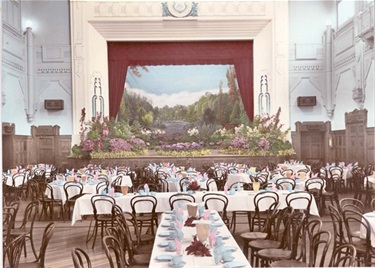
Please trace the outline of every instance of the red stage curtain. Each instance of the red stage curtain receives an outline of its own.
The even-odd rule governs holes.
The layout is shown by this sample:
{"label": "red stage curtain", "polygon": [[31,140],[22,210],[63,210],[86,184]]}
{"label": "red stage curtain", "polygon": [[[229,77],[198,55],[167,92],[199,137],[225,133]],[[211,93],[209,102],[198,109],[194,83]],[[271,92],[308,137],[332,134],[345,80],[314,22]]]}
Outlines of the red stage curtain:
{"label": "red stage curtain", "polygon": [[219,41],[157,42],[108,42],[108,60],[109,82],[109,109],[110,117],[114,119],[117,115],[123,94],[128,66],[174,65],[195,65],[218,64],[232,64],[235,66],[238,83],[245,110],[250,120],[252,120],[254,115],[253,110],[253,103],[254,99],[253,92],[253,40],[247,40],[245,41]]}

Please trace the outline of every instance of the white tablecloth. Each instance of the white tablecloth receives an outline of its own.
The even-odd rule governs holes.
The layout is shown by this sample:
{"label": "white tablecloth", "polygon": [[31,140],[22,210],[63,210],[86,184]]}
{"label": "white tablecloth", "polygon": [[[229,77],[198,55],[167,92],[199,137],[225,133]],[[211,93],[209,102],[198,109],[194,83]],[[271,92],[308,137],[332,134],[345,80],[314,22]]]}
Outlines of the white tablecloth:
{"label": "white tablecloth", "polygon": [[[252,191],[240,191],[232,195],[226,195],[228,199],[228,204],[227,211],[255,211],[254,198],[256,193]],[[92,195],[86,194],[76,200],[73,212],[72,221],[72,226],[77,220],[81,220],[83,215],[93,215],[93,212],[91,204],[91,199]],[[169,199],[170,196],[176,193],[170,192],[165,192],[161,193],[156,193],[157,202],[156,212],[161,213],[167,210],[170,210]],[[130,199],[135,196],[132,192],[131,194],[123,195],[115,198],[117,204],[125,211],[131,212]],[[289,192],[281,190],[277,192],[279,196],[280,205],[280,209],[286,207],[286,197]],[[310,214],[313,215],[319,216],[319,212],[314,197],[310,209]],[[196,203],[201,203],[203,195],[207,193],[199,191],[192,195],[195,197]],[[294,205],[295,209],[302,209],[306,207],[304,203],[302,202]],[[147,212],[151,209],[148,207],[140,207],[137,212]],[[221,209],[221,204],[218,204],[218,207],[211,207],[217,210]],[[272,204],[267,204],[264,209],[268,208]],[[225,193],[222,191],[217,192],[223,194]],[[208,192],[212,194],[216,192]]]}
{"label": "white tablecloth", "polygon": [[294,173],[298,172],[300,170],[308,168],[310,171],[311,169],[311,167],[307,165],[307,166],[303,164],[293,164],[295,163],[289,164],[281,163],[277,165],[279,169],[280,168],[284,170],[285,169],[292,169]]}
{"label": "white tablecloth", "polygon": [[[371,230],[371,246],[374,247],[375,247],[375,212],[370,212],[363,215],[366,219],[367,219],[370,224]],[[360,233],[360,237],[364,239],[366,238],[366,233],[365,229],[361,224]]]}
{"label": "white tablecloth", "polygon": [[[171,178],[167,179],[169,190],[169,192],[181,192],[180,186],[179,181],[180,183],[180,179],[174,178]],[[200,189],[203,190],[207,190],[206,184],[207,180],[202,180],[198,179],[197,181],[200,186]],[[216,182],[212,182],[214,183],[210,183],[209,187],[210,187],[209,191],[218,191]]]}
{"label": "white tablecloth", "polygon": [[[61,199],[63,203],[64,205],[66,201],[65,191],[64,190],[64,186],[63,186],[65,182],[61,184],[61,182],[56,181],[49,184],[53,187],[53,191],[54,197],[56,199]],[[83,185],[83,193],[94,194],[96,194],[96,188],[97,184],[101,181],[94,181],[90,182],[82,183]],[[130,176],[127,176],[123,175],[123,177],[119,186],[126,186],[130,187],[132,186],[132,182]],[[51,197],[49,190],[47,189],[45,193],[48,197]],[[74,193],[74,190],[71,190],[70,194],[74,195],[74,194],[78,194],[78,190],[79,189],[75,188],[73,189],[77,189],[77,193]],[[117,174],[116,176],[109,177],[109,178],[110,183],[113,179],[117,178]]]}
{"label": "white tablecloth", "polygon": [[228,175],[228,176],[226,184],[228,188],[233,184],[238,182],[251,183],[251,181],[249,175],[250,174],[244,173],[231,174],[233,173],[229,174]]}
{"label": "white tablecloth", "polygon": [[[215,267],[220,268],[224,266],[223,264],[216,265],[214,259],[213,249],[209,249],[212,256],[203,257],[191,255],[187,255],[187,253],[185,250],[191,243],[192,238],[196,233],[196,227],[184,227],[181,229],[185,235],[182,241],[182,249],[183,251],[182,260],[187,263],[182,267],[186,268],[193,267]],[[165,219],[164,213],[157,231],[153,248],[150,262],[149,267],[153,267],[163,268],[170,267],[167,261],[160,261],[155,258],[158,256],[167,254],[168,255],[177,256],[176,252],[168,252],[165,247],[160,247],[159,244],[164,241],[170,241],[165,238],[158,235],[162,232],[169,232],[168,227],[162,227],[162,223],[167,223],[170,221]],[[216,230],[224,237],[228,237],[228,239],[223,240],[223,246],[230,246],[235,248],[236,250],[231,254],[234,258],[233,262],[243,263],[245,267],[252,268],[242,251],[240,247],[237,243],[228,229],[223,223],[221,219],[217,213],[213,216],[220,219],[215,223],[220,223],[223,225]],[[186,219],[187,215],[183,218]]]}

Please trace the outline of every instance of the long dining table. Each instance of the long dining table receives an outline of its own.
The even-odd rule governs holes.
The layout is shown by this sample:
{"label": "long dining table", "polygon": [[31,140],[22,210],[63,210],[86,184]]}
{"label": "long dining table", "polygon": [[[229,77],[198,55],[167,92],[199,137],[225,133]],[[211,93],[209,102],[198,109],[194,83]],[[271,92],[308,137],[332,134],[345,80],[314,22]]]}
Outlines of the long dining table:
{"label": "long dining table", "polygon": [[[257,193],[253,191],[247,191],[243,190],[241,191],[237,191],[233,194],[225,194],[224,191],[208,192],[202,191],[198,191],[192,194],[195,198],[195,203],[203,203],[203,196],[207,193],[218,193],[226,195],[228,202],[227,211],[255,211],[254,197]],[[92,194],[86,194],[76,200],[73,211],[72,220],[72,226],[78,221],[82,219],[82,216],[89,215],[93,215],[93,209],[91,203]],[[169,199],[171,195],[176,194],[175,192],[158,192],[155,196],[157,200],[156,213],[162,213],[165,211],[170,209]],[[126,195],[122,195],[121,193],[117,193],[114,197],[116,204],[120,206],[123,211],[132,212],[131,203],[131,199],[135,196],[140,194],[136,193],[129,193]],[[279,197],[280,204],[279,208],[281,209],[287,206],[286,201],[286,197],[290,192],[287,190],[277,190]],[[318,208],[314,198],[313,197],[310,208],[310,215],[319,216]],[[303,202],[294,203],[293,205],[295,209],[305,209],[307,205]],[[150,212],[150,206],[137,206],[138,212]],[[219,203],[216,207],[212,207],[212,209],[221,210],[221,204]],[[267,203],[263,209],[267,209]]]}
{"label": "long dining table", "polygon": [[[243,253],[230,231],[223,222],[216,211],[211,210],[212,219],[209,224],[216,227],[217,232],[217,236],[222,236],[223,246],[227,249],[231,250],[231,256],[233,259],[231,262],[223,263],[223,261],[217,264],[215,262],[214,246],[211,247],[208,242],[203,242],[209,250],[211,256],[197,256],[193,254],[189,254],[185,249],[191,245],[193,238],[196,234],[196,227],[184,226],[181,229],[183,235],[182,244],[182,252],[181,256],[184,263],[180,266],[185,268],[202,267],[243,267],[252,268],[248,260]],[[169,226],[170,226],[171,218],[170,214],[166,212],[162,214],[161,220],[157,230],[150,261],[149,267],[156,267],[160,268],[169,267],[180,267],[172,265],[172,259],[177,255],[176,251],[169,251],[168,245],[170,240],[162,234],[170,231]],[[187,218],[187,214],[184,210],[184,222]]]}

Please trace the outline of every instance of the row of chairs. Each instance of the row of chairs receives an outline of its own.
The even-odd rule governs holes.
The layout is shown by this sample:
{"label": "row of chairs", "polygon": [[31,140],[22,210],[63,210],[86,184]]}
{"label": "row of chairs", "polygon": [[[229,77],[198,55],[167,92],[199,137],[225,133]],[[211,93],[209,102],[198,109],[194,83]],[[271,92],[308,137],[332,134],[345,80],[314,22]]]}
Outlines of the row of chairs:
{"label": "row of chairs", "polygon": [[278,205],[276,201],[266,213],[266,217],[260,226],[258,230],[241,235],[244,242],[243,250],[246,257],[250,248],[250,263],[255,267],[326,267],[328,262],[328,267],[342,267],[348,265],[349,267],[354,265],[356,254],[356,248],[349,244],[341,245],[334,250],[331,259],[326,260],[326,254],[331,241],[331,232],[322,229],[323,224],[320,219],[309,219],[306,214],[300,211],[296,211],[290,206],[283,209],[278,209]]}

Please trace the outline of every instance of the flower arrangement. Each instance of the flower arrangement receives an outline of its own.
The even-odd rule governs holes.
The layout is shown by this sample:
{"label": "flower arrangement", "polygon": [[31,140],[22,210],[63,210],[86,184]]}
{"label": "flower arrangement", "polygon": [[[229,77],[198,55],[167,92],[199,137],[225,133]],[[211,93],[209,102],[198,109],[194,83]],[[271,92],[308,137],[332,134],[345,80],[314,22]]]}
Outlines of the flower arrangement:
{"label": "flower arrangement", "polygon": [[210,153],[210,151],[206,149],[204,149],[204,142],[181,142],[173,144],[170,145],[166,144],[157,146],[155,149],[158,155],[167,156],[193,156],[191,157],[206,155]]}
{"label": "flower arrangement", "polygon": [[130,128],[126,123],[110,120],[106,117],[102,117],[99,113],[96,117],[92,117],[91,121],[85,122],[86,115],[85,108],[81,109],[80,128],[80,144],[72,146],[72,156],[88,159],[92,157],[99,158],[115,158],[121,156],[130,156],[143,154],[147,146],[143,140],[136,137],[130,132]]}
{"label": "flower arrangement", "polygon": [[282,130],[283,126],[280,122],[280,118],[281,109],[279,108],[276,115],[268,116],[256,116],[250,126],[241,125],[234,128],[234,134],[221,130],[216,133],[225,134],[224,138],[229,139],[229,144],[226,149],[222,150],[223,153],[254,156],[282,156],[295,154],[291,144],[287,139],[290,129]]}
{"label": "flower arrangement", "polygon": [[202,256],[212,256],[209,249],[200,241],[194,236],[192,243],[186,249],[188,255]]}
{"label": "flower arrangement", "polygon": [[187,188],[188,188],[188,190],[196,191],[200,189],[200,186],[196,180],[192,180],[189,184]]}

